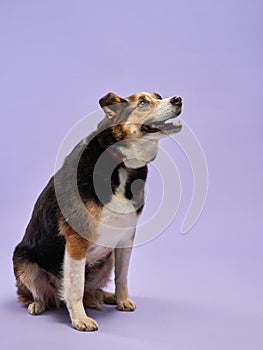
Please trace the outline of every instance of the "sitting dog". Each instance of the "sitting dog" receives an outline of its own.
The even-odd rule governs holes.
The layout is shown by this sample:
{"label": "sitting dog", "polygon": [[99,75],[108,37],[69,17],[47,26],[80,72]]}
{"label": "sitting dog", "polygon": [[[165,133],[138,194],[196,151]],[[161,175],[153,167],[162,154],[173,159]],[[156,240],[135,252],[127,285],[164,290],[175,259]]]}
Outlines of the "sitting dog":
{"label": "sitting dog", "polygon": [[[99,329],[97,323],[86,315],[85,306],[103,309],[103,303],[117,305],[117,309],[123,311],[133,311],[137,305],[129,296],[127,285],[127,276],[130,257],[138,218],[142,211],[144,203],[144,185],[147,175],[147,164],[157,156],[159,140],[163,137],[181,130],[182,126],[180,122],[166,122],[182,113],[182,97],[163,98],[158,93],[138,93],[125,98],[120,97],[113,93],[109,93],[98,101],[105,114],[96,131],[80,142],[66,158],[63,165],[51,179],[40,195],[34,207],[31,219],[21,242],[14,251],[13,260],[19,304],[28,305],[28,312],[33,315],[41,314],[50,306],[60,306],[61,300],[65,302],[73,325],[77,330],[92,331]],[[115,264],[115,293],[103,291],[109,279]]]}

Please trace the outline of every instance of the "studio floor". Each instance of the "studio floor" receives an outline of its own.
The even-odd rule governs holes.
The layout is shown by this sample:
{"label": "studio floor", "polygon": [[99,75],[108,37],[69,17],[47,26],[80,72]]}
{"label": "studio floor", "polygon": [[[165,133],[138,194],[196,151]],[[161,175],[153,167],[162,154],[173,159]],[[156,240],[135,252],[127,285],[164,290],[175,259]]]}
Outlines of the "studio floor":
{"label": "studio floor", "polygon": [[[246,260],[242,254],[232,254],[228,251],[214,253],[194,252],[195,242],[203,237],[174,235],[170,230],[146,245],[134,249],[129,280],[131,294],[137,304],[135,312],[127,313],[117,311],[114,306],[106,306],[105,311],[87,310],[89,316],[94,318],[99,324],[99,331],[91,333],[78,332],[72,328],[66,308],[49,310],[41,316],[30,316],[25,309],[17,304],[9,254],[1,256],[1,274],[6,276],[0,290],[0,301],[1,317],[0,340],[2,349],[11,350],[21,347],[29,349],[55,347],[59,346],[68,349],[90,346],[94,349],[101,349],[105,347],[109,349],[152,349],[209,350],[234,349],[245,350],[249,349],[262,350],[263,341],[262,324],[263,320],[262,311],[263,307],[262,280],[258,273],[259,267],[257,258]],[[177,244],[171,248],[173,243]]]}

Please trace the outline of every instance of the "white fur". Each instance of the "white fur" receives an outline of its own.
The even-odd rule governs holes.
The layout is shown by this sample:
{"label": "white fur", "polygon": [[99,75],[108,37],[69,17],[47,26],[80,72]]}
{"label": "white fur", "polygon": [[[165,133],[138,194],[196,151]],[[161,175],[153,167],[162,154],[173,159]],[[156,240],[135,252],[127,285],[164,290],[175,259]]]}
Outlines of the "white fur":
{"label": "white fur", "polygon": [[98,238],[95,245],[90,248],[85,259],[79,260],[72,259],[65,251],[64,264],[63,299],[65,300],[73,325],[79,329],[90,329],[94,328],[94,321],[88,318],[84,310],[83,301],[85,278],[85,264],[94,264],[105,256],[115,248],[115,273],[116,293],[117,301],[122,300],[121,308],[135,309],[135,305],[128,296],[127,281],[127,276],[133,238],[134,233],[137,221],[137,213],[131,202],[124,196],[125,186],[128,176],[126,169],[120,169],[119,174],[120,184],[110,202],[103,208],[99,224],[97,228]]}
{"label": "white fur", "polygon": [[127,181],[127,171],[124,169],[120,169],[119,172],[120,185],[112,196],[111,201],[104,206],[102,212],[99,225],[98,224],[97,230],[98,238],[96,242],[98,245],[114,248],[117,246],[120,241],[130,242],[127,244],[131,245],[131,240],[137,221],[137,215],[136,210],[132,204],[132,202],[126,198],[124,194],[126,181]]}
{"label": "white fur", "polygon": [[85,265],[86,259],[78,260],[72,259],[65,250],[64,263],[64,270],[63,293],[63,298],[65,301],[70,314],[71,319],[73,323],[75,323],[86,318],[87,317],[84,308],[82,300],[84,292],[84,287]]}
{"label": "white fur", "polygon": [[112,250],[112,248],[103,246],[96,244],[90,248],[87,254],[86,261],[89,265],[94,265],[95,263],[103,258],[109,254]]}
{"label": "white fur", "polygon": [[[141,167],[154,160],[157,154],[159,146],[159,140],[165,136],[168,136],[164,133],[150,133],[141,138],[136,137],[136,128],[134,132],[135,137],[130,139],[120,141],[118,144],[118,149],[122,154],[124,158],[124,162],[127,167],[132,168],[137,168]],[[156,99],[156,107],[151,111],[152,116],[146,113],[146,117],[143,119],[134,120],[131,116],[131,123],[135,122],[141,124],[145,123],[148,120],[154,120],[159,122],[167,120],[176,116],[180,112],[181,108],[180,106],[175,106],[171,104],[171,98],[165,98],[167,99],[160,100]]]}
{"label": "white fur", "polygon": [[154,111],[154,119],[157,121],[164,121],[168,119],[169,118],[173,117],[175,113],[178,113],[181,109],[181,107],[177,106],[173,106],[170,101],[172,99],[170,98],[165,98],[167,99],[158,100],[158,103]]}
{"label": "white fur", "polygon": [[136,138],[127,140],[122,142],[118,148],[124,156],[124,161],[125,165],[129,168],[138,168],[144,166],[155,158],[157,154],[159,146],[158,140],[154,140],[145,138]]}

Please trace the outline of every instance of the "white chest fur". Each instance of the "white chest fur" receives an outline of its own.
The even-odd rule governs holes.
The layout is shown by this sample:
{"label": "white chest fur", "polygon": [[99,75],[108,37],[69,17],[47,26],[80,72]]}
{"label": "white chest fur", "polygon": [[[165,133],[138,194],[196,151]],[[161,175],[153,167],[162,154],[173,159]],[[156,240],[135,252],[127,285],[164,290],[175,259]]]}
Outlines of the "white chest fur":
{"label": "white chest fur", "polygon": [[159,145],[158,139],[153,139],[149,138],[145,138],[141,139],[139,138],[129,139],[119,143],[118,148],[124,156],[124,162],[127,167],[134,168],[138,168],[143,166],[153,160],[156,156],[158,151]]}
{"label": "white chest fur", "polygon": [[109,253],[110,249],[123,245],[127,246],[131,246],[134,233],[137,221],[137,216],[136,209],[133,205],[131,200],[127,199],[124,194],[125,192],[125,186],[128,176],[127,172],[124,168],[120,168],[119,175],[120,184],[112,197],[111,201],[104,206],[101,215],[99,224],[97,227],[97,235],[96,246],[93,252],[88,253],[87,261],[97,259],[96,255],[101,258]]}
{"label": "white chest fur", "polygon": [[87,254],[86,258],[86,262],[90,265],[92,265],[99,261],[108,255],[112,250],[112,248],[99,245],[96,244],[90,248]]}

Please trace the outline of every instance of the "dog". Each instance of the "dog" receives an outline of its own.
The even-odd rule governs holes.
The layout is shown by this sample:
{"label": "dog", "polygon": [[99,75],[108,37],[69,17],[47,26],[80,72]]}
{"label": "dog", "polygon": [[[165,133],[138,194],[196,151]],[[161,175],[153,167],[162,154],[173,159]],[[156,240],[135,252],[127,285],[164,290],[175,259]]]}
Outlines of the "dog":
{"label": "dog", "polygon": [[[73,327],[82,331],[94,331],[98,329],[96,321],[87,316],[84,307],[103,309],[103,303],[115,305],[119,311],[133,311],[137,306],[128,293],[127,280],[128,268],[138,219],[144,206],[144,185],[147,175],[147,164],[155,159],[161,138],[180,131],[182,127],[181,121],[170,121],[182,112],[182,98],[178,96],[163,99],[158,93],[139,93],[123,98],[111,92],[98,101],[105,114],[95,131],[81,141],[65,159],[64,163],[51,179],[40,195],[34,207],[31,218],[22,241],[16,247],[13,256],[13,263],[19,303],[28,307],[28,312],[32,315],[42,314],[48,307],[59,307],[63,301],[67,306]],[[115,265],[115,293],[103,291],[108,282]]]}

